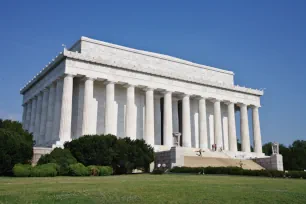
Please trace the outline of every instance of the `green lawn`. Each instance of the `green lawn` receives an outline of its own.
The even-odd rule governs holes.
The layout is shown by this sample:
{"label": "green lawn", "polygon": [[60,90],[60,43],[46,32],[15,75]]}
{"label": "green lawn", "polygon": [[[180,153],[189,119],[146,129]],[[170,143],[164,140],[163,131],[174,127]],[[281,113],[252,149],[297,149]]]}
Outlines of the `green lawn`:
{"label": "green lawn", "polygon": [[257,203],[306,203],[306,180],[292,179],[278,179],[251,177],[225,176],[191,175],[129,175],[102,177],[66,177],[44,178],[10,178],[0,177],[0,204],[5,203],[108,203],[198,203]]}

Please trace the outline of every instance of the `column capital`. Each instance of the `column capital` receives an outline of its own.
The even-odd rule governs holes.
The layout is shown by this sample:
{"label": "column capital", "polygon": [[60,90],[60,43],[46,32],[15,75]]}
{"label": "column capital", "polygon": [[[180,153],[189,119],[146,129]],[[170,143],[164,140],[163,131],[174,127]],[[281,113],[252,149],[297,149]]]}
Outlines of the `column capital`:
{"label": "column capital", "polygon": [[135,89],[136,85],[128,83],[124,83],[126,84],[123,84],[123,87],[127,88],[132,87],[134,87]]}
{"label": "column capital", "polygon": [[163,94],[168,94],[168,93],[172,94],[173,92],[168,90],[164,90],[160,92]]}
{"label": "column capital", "polygon": [[236,102],[229,100],[226,100],[222,101],[222,102],[227,105],[233,104],[237,103]]}
{"label": "column capital", "polygon": [[258,109],[262,106],[259,106],[251,104],[250,107],[253,109]]}
{"label": "column capital", "polygon": [[221,100],[216,98],[212,98],[210,97],[206,99],[214,103],[217,102],[221,102]]}
{"label": "column capital", "polygon": [[106,80],[103,82],[105,85],[110,84],[116,84],[117,82],[118,81]]}
{"label": "column capital", "polygon": [[67,77],[67,76],[70,77],[75,77],[76,75],[77,74],[66,73],[62,76]]}
{"label": "column capital", "polygon": [[148,87],[144,87],[143,90],[146,91],[154,91],[155,89],[156,88]]}
{"label": "column capital", "polygon": [[246,106],[247,108],[248,105],[244,103],[239,102],[235,104],[240,107],[245,107]]}
{"label": "column capital", "polygon": [[80,79],[83,81],[87,80],[94,81],[97,79],[95,77],[85,76],[84,76]]}

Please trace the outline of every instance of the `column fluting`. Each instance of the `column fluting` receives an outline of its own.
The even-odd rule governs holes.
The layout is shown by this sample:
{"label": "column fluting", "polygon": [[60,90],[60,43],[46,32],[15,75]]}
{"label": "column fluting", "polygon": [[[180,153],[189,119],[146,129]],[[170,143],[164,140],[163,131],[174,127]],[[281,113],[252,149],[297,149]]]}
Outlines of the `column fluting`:
{"label": "column fluting", "polygon": [[59,140],[59,133],[60,119],[62,100],[63,84],[63,80],[64,79],[60,78],[56,81],[56,88],[55,101],[54,112],[52,129],[52,134],[51,141],[52,145]]}
{"label": "column fluting", "polygon": [[39,145],[41,141],[40,140],[40,136],[39,138],[40,134],[39,135],[40,131],[40,120],[42,104],[42,93],[40,92],[37,97],[36,108],[35,125],[34,133],[34,137],[36,142],[36,145]]}
{"label": "column fluting", "polygon": [[126,109],[126,120],[125,129],[126,137],[128,137],[134,140],[136,139],[136,119],[135,96],[135,87],[132,85],[127,85],[126,88],[127,88],[126,92],[127,96]]}
{"label": "column fluting", "polygon": [[214,100],[214,131],[215,143],[218,151],[221,147],[222,149],[222,127],[221,112],[221,108],[220,101],[218,100]]}
{"label": "column fluting", "polygon": [[40,129],[39,133],[40,137],[40,144],[43,145],[45,144],[46,140],[46,129],[47,119],[48,105],[49,89],[45,88],[43,91],[42,102],[41,120],[40,121]]}
{"label": "column fluting", "polygon": [[91,122],[91,116],[92,104],[91,104],[93,96],[93,86],[94,82],[93,78],[89,78],[87,77],[83,80],[85,80],[84,93],[83,112],[82,131],[82,135],[96,134],[92,127]]}
{"label": "column fluting", "polygon": [[30,133],[29,129],[30,131],[30,126],[31,116],[32,104],[32,100],[29,100],[27,103],[27,108],[26,123],[26,131],[27,129]]}
{"label": "column fluting", "polygon": [[31,114],[30,125],[29,131],[31,134],[32,132],[34,137],[35,125],[36,109],[36,105],[37,97],[35,96],[32,100]]}
{"label": "column fluting", "polygon": [[114,136],[116,132],[115,129],[117,127],[113,127],[115,126],[114,115],[114,111],[115,93],[115,83],[110,81],[109,81],[107,82],[106,83],[106,94],[105,113],[105,134],[114,134]]}
{"label": "column fluting", "polygon": [[183,110],[182,115],[182,119],[183,123],[182,126],[183,143],[183,147],[191,147],[191,129],[190,112],[190,99],[189,95],[185,95],[183,98],[182,103],[182,108]]}
{"label": "column fluting", "polygon": [[49,89],[49,93],[47,109],[46,129],[45,138],[45,144],[49,146],[50,145],[51,145],[52,138],[53,126],[55,103],[56,87],[56,83],[52,83],[48,89]]}
{"label": "column fluting", "polygon": [[154,146],[155,142],[154,144],[154,90],[149,88],[149,89],[146,90],[145,109],[145,139],[146,143],[152,146]]}
{"label": "column fluting", "polygon": [[172,147],[173,145],[173,140],[172,135],[173,131],[172,116],[172,93],[168,91],[164,93],[164,107],[163,126],[163,136],[164,144],[165,146]]}
{"label": "column fluting", "polygon": [[252,108],[253,129],[254,145],[254,151],[257,153],[262,153],[262,145],[261,132],[260,127],[259,112],[258,107],[254,106]]}
{"label": "column fluting", "polygon": [[251,152],[250,147],[250,138],[249,133],[248,116],[247,105],[243,104],[239,104],[240,108],[240,122],[241,140],[241,151],[244,152]]}
{"label": "column fluting", "polygon": [[235,114],[235,107],[234,103],[230,102],[227,103],[228,109],[228,123],[229,141],[229,150],[235,152],[237,152],[237,138],[236,131]]}
{"label": "column fluting", "polygon": [[59,137],[60,141],[62,144],[67,141],[71,141],[71,130],[72,110],[72,106],[73,86],[73,75],[68,74],[64,76],[63,84],[62,101],[60,119],[59,133]]}
{"label": "column fluting", "polygon": [[23,106],[23,110],[22,121],[22,125],[23,129],[27,130],[25,129],[27,129],[26,124],[27,109],[28,104],[26,103],[24,103]]}
{"label": "column fluting", "polygon": [[205,98],[201,98],[199,101],[199,145],[201,149],[207,149],[208,147],[208,142],[207,125],[206,107],[206,100]]}

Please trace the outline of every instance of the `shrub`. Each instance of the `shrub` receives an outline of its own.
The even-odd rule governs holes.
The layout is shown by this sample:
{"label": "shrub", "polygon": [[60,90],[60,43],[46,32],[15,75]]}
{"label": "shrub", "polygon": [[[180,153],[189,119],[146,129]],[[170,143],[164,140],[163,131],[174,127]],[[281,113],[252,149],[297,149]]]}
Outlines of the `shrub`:
{"label": "shrub", "polygon": [[277,178],[281,178],[285,177],[285,172],[284,171],[270,170],[269,171],[272,177]]}
{"label": "shrub", "polygon": [[94,176],[99,176],[100,174],[100,169],[98,167],[94,165],[91,165],[87,167],[89,172],[89,175]]}
{"label": "shrub", "polygon": [[204,169],[204,167],[188,167],[182,166],[184,167],[172,167],[174,168],[170,169],[170,172],[175,173],[196,173],[194,174],[202,173]]}
{"label": "shrub", "polygon": [[48,163],[50,164],[45,164],[36,166],[32,168],[31,173],[31,177],[53,177],[58,175],[58,173],[57,169],[59,169],[59,167],[58,165],[53,163]]}
{"label": "shrub", "polygon": [[160,175],[165,173],[165,170],[163,169],[156,169],[158,168],[154,169],[151,173],[152,174],[159,174]]}
{"label": "shrub", "polygon": [[32,166],[28,164],[16,164],[13,168],[13,172],[16,177],[29,177],[31,174]]}
{"label": "shrub", "polygon": [[69,169],[69,165],[72,164],[76,164],[77,162],[76,158],[74,157],[68,149],[55,148],[50,154],[42,155],[38,161],[37,165],[40,165],[50,163],[54,163],[58,164],[59,168],[59,175],[68,175]]}
{"label": "shrub", "polygon": [[89,176],[89,172],[88,168],[84,166],[84,165],[80,163],[75,163],[77,164],[73,164],[69,165],[69,173],[67,173],[71,176]]}
{"label": "shrub", "polygon": [[20,131],[20,133],[5,129],[1,128],[0,129],[0,175],[13,175],[13,171],[12,170],[15,164],[21,163],[22,164],[30,164],[33,154],[33,144],[32,135],[27,132],[23,131],[24,132]]}
{"label": "shrub", "polygon": [[300,171],[290,171],[286,173],[286,176],[290,178],[301,178],[306,179],[306,172]]}
{"label": "shrub", "polygon": [[99,175],[102,176],[108,176],[113,174],[113,170],[112,167],[108,166],[98,166],[100,173]]}

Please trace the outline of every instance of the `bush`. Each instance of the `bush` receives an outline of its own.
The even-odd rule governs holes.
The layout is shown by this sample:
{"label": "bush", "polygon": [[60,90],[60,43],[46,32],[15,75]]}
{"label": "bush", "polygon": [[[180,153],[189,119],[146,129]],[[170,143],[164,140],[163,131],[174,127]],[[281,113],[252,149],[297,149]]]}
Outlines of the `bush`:
{"label": "bush", "polygon": [[284,178],[286,176],[284,171],[270,170],[269,171],[272,177],[277,178]]}
{"label": "bush", "polygon": [[97,166],[91,165],[87,167],[89,172],[89,175],[94,176],[99,176],[100,174],[100,170]]}
{"label": "bush", "polygon": [[59,165],[59,175],[68,175],[69,169],[69,165],[72,164],[76,164],[77,162],[76,158],[74,157],[68,149],[55,148],[50,154],[42,155],[38,161],[37,165],[40,165],[50,163],[55,163]]}
{"label": "bush", "polygon": [[306,172],[302,171],[290,171],[286,173],[286,176],[290,178],[301,178],[306,179]]}
{"label": "bush", "polygon": [[73,164],[69,165],[69,173],[67,173],[71,176],[89,176],[89,172],[88,168],[83,165],[84,164],[78,163],[77,164]]}
{"label": "bush", "polygon": [[32,166],[28,164],[16,164],[13,168],[13,172],[16,177],[29,177],[31,174]]}
{"label": "bush", "polygon": [[[33,154],[33,144],[32,135],[27,132],[18,130],[20,133],[5,129],[1,128],[0,129],[0,175],[13,175],[13,171],[12,171],[15,164],[30,164]],[[3,123],[2,126],[3,128]]]}
{"label": "bush", "polygon": [[58,165],[53,163],[48,163],[50,164],[45,164],[36,166],[32,168],[31,173],[31,177],[53,177],[58,175],[58,171],[59,167]]}
{"label": "bush", "polygon": [[184,167],[172,167],[174,168],[170,169],[170,172],[175,173],[196,173],[194,174],[202,173],[204,169],[204,167],[188,167],[182,166]]}
{"label": "bush", "polygon": [[98,168],[100,172],[99,176],[108,176],[113,174],[113,170],[112,167],[108,166],[98,166]]}
{"label": "bush", "polygon": [[155,169],[150,173],[153,174],[159,174],[160,175],[165,173],[165,170],[163,169]]}

